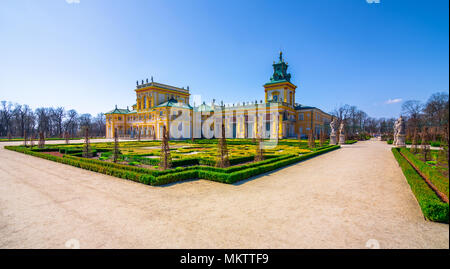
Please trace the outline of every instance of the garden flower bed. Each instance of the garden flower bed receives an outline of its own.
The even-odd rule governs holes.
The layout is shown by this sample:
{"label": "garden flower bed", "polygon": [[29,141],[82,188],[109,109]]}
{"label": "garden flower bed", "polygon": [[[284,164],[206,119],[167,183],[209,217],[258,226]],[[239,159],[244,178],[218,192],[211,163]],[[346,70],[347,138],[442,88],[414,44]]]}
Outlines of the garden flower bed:
{"label": "garden flower bed", "polygon": [[[220,168],[215,167],[215,145],[204,152],[190,156],[179,154],[179,158],[172,160],[173,168],[162,171],[148,168],[159,164],[159,158],[145,158],[149,156],[155,156],[160,151],[143,153],[139,150],[126,148],[132,146],[138,148],[147,147],[152,144],[161,142],[121,142],[121,151],[127,151],[127,155],[122,154],[122,159],[128,161],[128,164],[114,163],[109,160],[112,143],[92,143],[93,151],[100,153],[101,157],[93,158],[83,158],[80,151],[83,145],[50,145],[43,149],[32,149],[21,146],[6,146],[5,148],[11,150],[93,171],[151,185],[161,185],[189,179],[205,179],[229,184],[284,167],[339,148],[341,146],[326,146],[314,149],[300,148],[301,142],[295,147],[285,145],[280,145],[284,150],[279,154],[275,154],[281,148],[268,149],[264,161],[254,162],[254,155],[249,155],[249,149],[255,147],[238,143],[230,148],[230,167]],[[61,157],[43,153],[53,151],[65,154]],[[141,163],[147,166],[140,167]]]}

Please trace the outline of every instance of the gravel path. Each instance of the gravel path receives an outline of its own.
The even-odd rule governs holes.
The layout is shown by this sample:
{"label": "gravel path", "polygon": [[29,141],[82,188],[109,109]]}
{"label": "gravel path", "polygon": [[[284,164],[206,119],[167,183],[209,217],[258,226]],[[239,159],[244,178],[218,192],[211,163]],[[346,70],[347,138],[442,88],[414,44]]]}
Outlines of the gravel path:
{"label": "gravel path", "polygon": [[20,143],[0,143],[0,248],[64,248],[74,242],[82,248],[365,248],[368,241],[383,248],[449,248],[449,225],[424,221],[419,207],[386,142],[368,141],[345,146],[341,149],[289,167],[234,185],[227,185],[204,180],[189,181],[162,187],[153,187],[84,170],[3,149],[3,145]]}

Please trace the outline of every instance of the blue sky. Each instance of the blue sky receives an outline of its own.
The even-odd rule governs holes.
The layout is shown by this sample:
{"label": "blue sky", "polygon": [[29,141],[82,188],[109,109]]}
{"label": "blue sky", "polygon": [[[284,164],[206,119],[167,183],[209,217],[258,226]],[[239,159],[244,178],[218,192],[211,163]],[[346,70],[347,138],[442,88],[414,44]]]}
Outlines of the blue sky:
{"label": "blue sky", "polygon": [[153,77],[155,81],[180,87],[190,85],[191,93],[199,95],[208,103],[214,98],[229,103],[264,99],[263,84],[268,81],[272,73],[272,64],[282,49],[292,75],[292,82],[297,85],[296,103],[316,106],[328,112],[343,104],[355,105],[374,117],[399,116],[402,101],[413,99],[425,101],[432,93],[449,90],[449,1],[380,0],[380,4],[368,4],[366,0],[226,1],[50,0],[3,0],[0,9],[0,99],[30,105],[34,108],[41,106],[60,106],[94,114],[111,110],[114,106],[125,107],[135,103],[135,81]]}

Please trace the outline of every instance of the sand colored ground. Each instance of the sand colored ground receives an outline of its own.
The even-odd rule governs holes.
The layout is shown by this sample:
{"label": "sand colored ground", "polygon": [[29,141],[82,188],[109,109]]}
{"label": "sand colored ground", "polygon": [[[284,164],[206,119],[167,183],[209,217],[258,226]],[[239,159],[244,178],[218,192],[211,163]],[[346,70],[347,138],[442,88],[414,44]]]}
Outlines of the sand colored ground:
{"label": "sand colored ground", "polygon": [[162,187],[153,187],[88,171],[3,149],[4,145],[21,143],[0,143],[0,248],[66,248],[66,242],[79,242],[80,248],[366,248],[366,242],[377,242],[381,248],[449,248],[449,225],[424,221],[419,207],[386,142],[368,141],[345,146],[341,149],[234,185],[227,185],[204,180],[189,181]]}

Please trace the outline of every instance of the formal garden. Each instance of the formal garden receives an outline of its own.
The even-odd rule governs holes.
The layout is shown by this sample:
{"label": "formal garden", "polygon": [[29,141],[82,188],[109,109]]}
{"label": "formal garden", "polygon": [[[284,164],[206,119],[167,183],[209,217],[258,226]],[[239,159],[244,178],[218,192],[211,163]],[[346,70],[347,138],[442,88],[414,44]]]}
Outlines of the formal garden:
{"label": "formal garden", "polygon": [[[205,179],[229,184],[271,171],[338,149],[340,145],[330,145],[324,140],[308,140],[282,139],[275,142],[252,139],[205,139],[170,141],[166,139],[159,141],[120,141],[116,137],[115,142],[90,143],[88,138],[82,143],[45,144],[45,140],[41,140],[36,144],[33,140],[18,146],[4,146],[8,149],[65,164],[150,185],[162,185],[174,182],[192,179]],[[351,144],[355,141],[346,141]]]}
{"label": "formal garden", "polygon": [[444,141],[439,144],[443,147],[439,149],[431,149],[430,144],[433,144],[424,139],[423,143],[414,138],[410,148],[404,147],[393,147],[392,151],[400,166],[418,202],[425,217],[430,220],[440,222],[449,223],[449,176],[448,159],[449,155],[448,148],[448,143]]}

